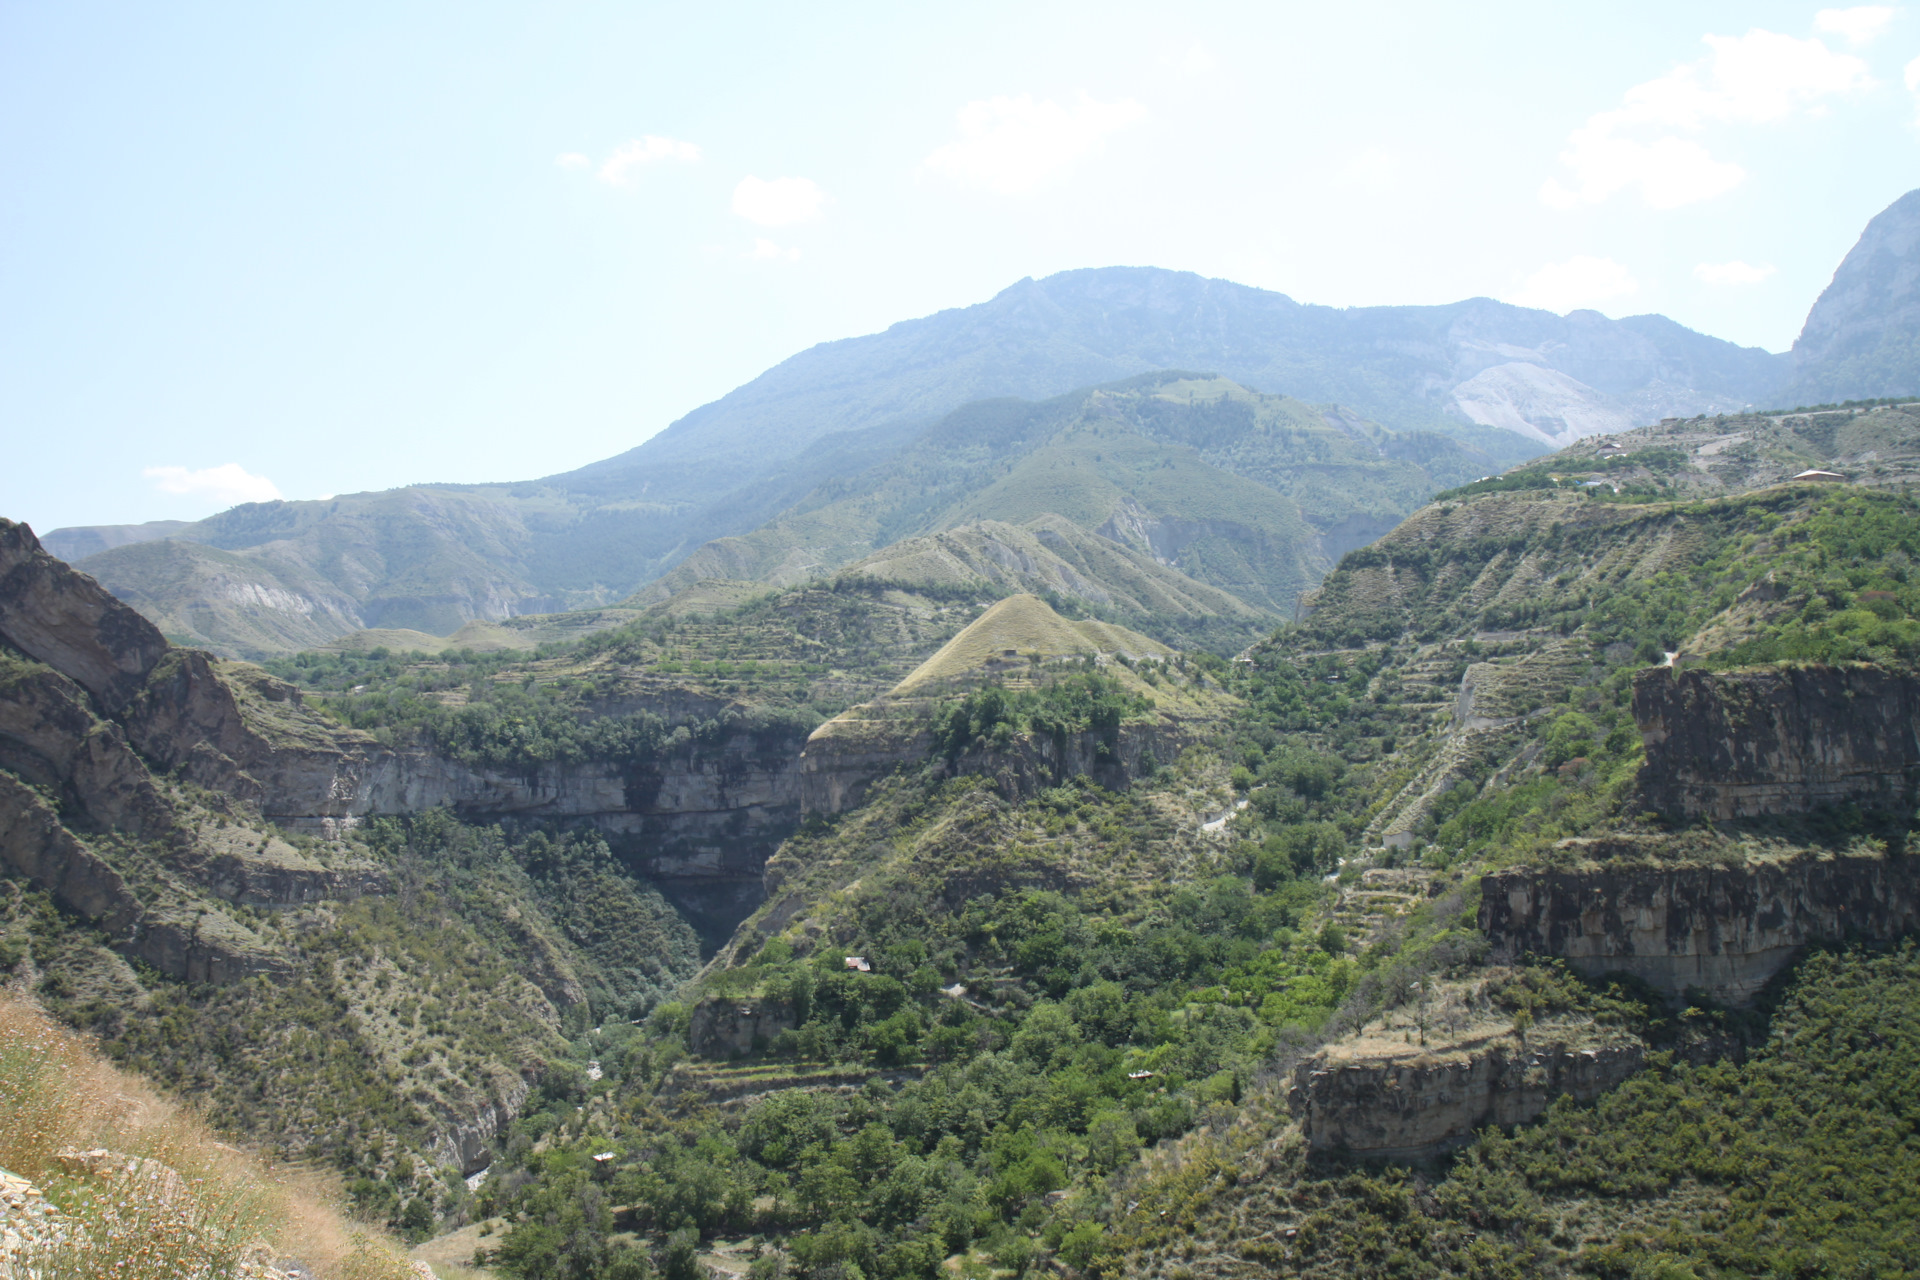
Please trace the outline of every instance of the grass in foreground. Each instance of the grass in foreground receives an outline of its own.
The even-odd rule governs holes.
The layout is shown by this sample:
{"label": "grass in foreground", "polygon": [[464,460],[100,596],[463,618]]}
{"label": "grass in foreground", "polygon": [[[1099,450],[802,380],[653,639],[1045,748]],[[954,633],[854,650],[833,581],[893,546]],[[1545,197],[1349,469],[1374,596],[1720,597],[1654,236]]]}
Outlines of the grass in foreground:
{"label": "grass in foreground", "polygon": [[[407,1262],[376,1233],[342,1219],[317,1180],[290,1170],[268,1168],[218,1139],[190,1113],[104,1062],[86,1039],[54,1023],[30,1001],[0,993],[0,1166],[37,1184],[58,1215],[57,1227],[65,1239],[33,1259],[41,1280],[112,1276],[119,1280],[186,1280],[259,1274],[262,1265],[278,1258],[296,1258],[323,1280],[401,1280],[410,1275]],[[75,1160],[71,1153],[112,1152],[112,1159]]]}

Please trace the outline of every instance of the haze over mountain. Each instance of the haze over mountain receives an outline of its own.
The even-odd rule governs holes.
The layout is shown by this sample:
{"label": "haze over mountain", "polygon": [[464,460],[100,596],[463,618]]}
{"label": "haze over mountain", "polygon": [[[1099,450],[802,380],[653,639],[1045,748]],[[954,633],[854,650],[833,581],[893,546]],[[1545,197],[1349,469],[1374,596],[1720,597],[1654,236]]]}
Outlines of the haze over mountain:
{"label": "haze over mountain", "polygon": [[907,540],[992,522],[1032,528],[1050,546],[1097,536],[1263,610],[1283,615],[1347,551],[1379,537],[1436,490],[1487,474],[1493,459],[1441,435],[1391,432],[1354,415],[1251,391],[1225,378],[1162,372],[1037,403],[1010,399],[978,402],[946,416],[899,455],[855,477],[836,480],[751,534],[709,542],[646,591],[656,599],[702,578],[732,578],[790,586]]}
{"label": "haze over mountain", "polygon": [[1906,194],[1871,221],[1811,310],[1792,351],[1796,372],[1788,394],[1804,403],[1907,395],[1920,391],[1920,189]]}
{"label": "haze over mountain", "polygon": [[[1254,391],[1330,406],[1328,419],[1453,438],[1489,473],[1574,439],[1670,417],[1912,390],[1919,319],[1911,263],[1920,195],[1909,195],[1873,221],[1815,308],[1792,357],[1731,345],[1652,315],[1613,320],[1589,310],[1560,316],[1480,298],[1436,307],[1327,308],[1220,280],[1151,268],[1109,267],[1022,281],[985,302],[805,350],[627,452],[569,473],[514,484],[412,487],[318,501],[247,504],[201,522],[54,530],[45,542],[184,639],[234,652],[269,652],[312,645],[363,627],[402,627],[445,636],[472,619],[603,606],[621,600],[720,538],[788,539],[796,514],[838,502],[827,490],[909,458],[932,424],[964,405],[1007,396],[1034,401],[1159,369],[1205,370]],[[841,565],[938,523],[907,501],[897,519],[810,563]],[[757,579],[773,564],[722,546],[703,557]]]}
{"label": "haze over mountain", "polygon": [[[926,419],[970,401],[1003,395],[1038,398],[1155,369],[1207,369],[1259,390],[1341,404],[1393,428],[1466,428],[1477,444],[1517,453],[1514,443],[1470,432],[1472,424],[1498,426],[1550,445],[1648,418],[1737,408],[1775,389],[1786,373],[1783,359],[1691,332],[1657,315],[1614,321],[1589,310],[1562,316],[1481,298],[1443,306],[1338,308],[1301,304],[1280,293],[1154,268],[1109,267],[1023,280],[984,303],[899,323],[878,334],[827,343],[800,353],[622,455],[553,479],[575,491],[633,483],[612,479],[643,466],[655,484],[698,486],[702,467],[751,447],[765,459],[796,451],[829,432]],[[1526,401],[1503,389],[1535,387]]]}

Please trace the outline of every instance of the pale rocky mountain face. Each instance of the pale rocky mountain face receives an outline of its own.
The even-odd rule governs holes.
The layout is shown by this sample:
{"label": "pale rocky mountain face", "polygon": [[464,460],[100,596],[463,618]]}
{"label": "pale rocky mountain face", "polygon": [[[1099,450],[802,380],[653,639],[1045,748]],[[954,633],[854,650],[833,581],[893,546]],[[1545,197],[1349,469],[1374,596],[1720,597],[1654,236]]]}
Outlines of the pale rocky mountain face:
{"label": "pale rocky mountain face", "polygon": [[1586,436],[1619,432],[1637,424],[1622,406],[1567,375],[1543,365],[1522,361],[1512,361],[1487,369],[1452,389],[1452,402],[1468,419],[1487,426],[1502,428],[1553,446],[1563,446]]}
{"label": "pale rocky mountain face", "polygon": [[1788,393],[1801,404],[1920,393],[1920,190],[1909,192],[1873,219],[1815,304],[1793,349],[1796,376]]}

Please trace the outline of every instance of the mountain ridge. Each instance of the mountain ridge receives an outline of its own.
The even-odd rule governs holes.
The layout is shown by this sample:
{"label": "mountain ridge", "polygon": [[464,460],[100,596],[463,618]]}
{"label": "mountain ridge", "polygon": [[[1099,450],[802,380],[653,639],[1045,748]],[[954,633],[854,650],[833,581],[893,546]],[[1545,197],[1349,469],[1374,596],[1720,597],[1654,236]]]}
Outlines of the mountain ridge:
{"label": "mountain ridge", "polygon": [[[202,522],[53,530],[45,542],[166,622],[175,639],[258,653],[317,643],[358,628],[451,633],[467,621],[606,606],[658,578],[717,539],[743,538],[837,482],[901,457],[930,425],[962,404],[998,397],[1041,399],[1157,369],[1208,369],[1263,393],[1283,393],[1398,430],[1442,433],[1490,454],[1490,473],[1577,438],[1767,402],[1836,400],[1919,385],[1920,311],[1912,303],[1918,192],[1875,217],[1815,307],[1792,357],[1734,346],[1650,314],[1614,320],[1588,310],[1557,316],[1479,297],[1441,306],[1332,309],[1222,280],[1146,267],[1091,268],[1019,281],[986,301],[810,347],[620,455],[538,480],[490,485],[424,486],[310,502],[245,505]],[[1343,550],[1383,530],[1356,527]]]}

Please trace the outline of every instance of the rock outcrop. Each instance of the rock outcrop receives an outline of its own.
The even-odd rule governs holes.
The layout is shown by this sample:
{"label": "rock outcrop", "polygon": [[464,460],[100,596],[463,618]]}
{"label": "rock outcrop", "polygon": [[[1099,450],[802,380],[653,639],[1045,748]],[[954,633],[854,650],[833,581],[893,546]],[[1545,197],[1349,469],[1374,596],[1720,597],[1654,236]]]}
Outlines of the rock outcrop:
{"label": "rock outcrop", "polygon": [[[1125,723],[1112,732],[1092,730],[1064,735],[1018,734],[1003,747],[972,750],[936,764],[946,775],[991,777],[1004,795],[1013,800],[1084,775],[1110,789],[1121,790],[1159,764],[1176,759],[1193,735],[1178,721],[1166,719],[1153,722]],[[807,740],[799,762],[799,796],[804,813],[840,814],[860,804],[872,783],[901,767],[926,764],[933,748],[930,722],[920,718],[863,718],[856,709],[819,727]]]}
{"label": "rock outcrop", "polygon": [[0,675],[0,767],[54,795],[71,820],[87,829],[104,832],[117,830],[143,838],[165,838],[177,833],[177,821],[144,762],[136,755],[119,725],[94,715],[86,690],[50,667],[24,665]]}
{"label": "rock outcrop", "polygon": [[191,897],[164,883],[138,894],[114,865],[70,832],[45,797],[0,771],[0,863],[47,890],[65,908],[99,926],[113,941],[116,949],[170,975],[192,982],[233,982],[255,974],[285,972],[288,964],[247,928],[224,914],[198,910]]}
{"label": "rock outcrop", "polygon": [[798,1025],[795,1011],[788,1001],[710,996],[697,1003],[689,1016],[688,1045],[695,1054],[712,1059],[724,1059],[755,1052],[764,1052],[775,1036]]}
{"label": "rock outcrop", "polygon": [[1641,1068],[1645,1053],[1637,1040],[1575,1045],[1534,1036],[1528,1044],[1509,1034],[1483,1042],[1394,1057],[1339,1058],[1322,1055],[1296,1067],[1288,1102],[1312,1151],[1388,1159],[1414,1159],[1435,1155],[1469,1140],[1475,1129],[1486,1125],[1510,1126],[1535,1120],[1554,1098],[1565,1095],[1589,1101]]}
{"label": "rock outcrop", "polygon": [[1920,926],[1920,856],[1835,856],[1809,852],[1786,858],[1733,865],[1595,866],[1571,870],[1518,868],[1485,876],[1478,925],[1492,942],[1496,958],[1511,960],[1530,954],[1562,958],[1585,975],[1626,972],[1675,997],[1693,988],[1721,1001],[1746,1002],[1802,948],[1811,942],[1890,938]]}
{"label": "rock outcrop", "polygon": [[0,1280],[36,1280],[43,1267],[44,1259],[72,1239],[72,1225],[47,1199],[42,1190],[27,1179],[0,1168]]}
{"label": "rock outcrop", "polygon": [[0,636],[24,653],[70,676],[95,696],[109,713],[122,707],[144,687],[150,671],[171,647],[156,627],[136,611],[120,602],[92,579],[42,551],[28,526],[0,519]]}
{"label": "rock outcrop", "polygon": [[1810,310],[1793,348],[1794,380],[1776,403],[1814,403],[1920,393],[1920,365],[1915,337],[1920,336],[1920,191],[1909,191],[1872,219],[1837,269],[1831,281]]}
{"label": "rock outcrop", "polygon": [[805,813],[834,814],[853,809],[863,800],[872,783],[899,768],[925,762],[932,750],[931,726],[925,719],[894,719],[860,705],[818,727],[807,739],[798,764],[801,802]]}
{"label": "rock outcrop", "polygon": [[1799,813],[1843,803],[1912,809],[1920,780],[1920,677],[1865,665],[1841,668],[1816,666],[1725,671],[1648,669],[1634,678],[1633,707],[1647,751],[1640,789],[1649,807],[1679,816],[1724,819]]}
{"label": "rock outcrop", "polygon": [[499,1091],[498,1096],[469,1116],[449,1122],[430,1144],[429,1149],[438,1163],[457,1167],[464,1178],[487,1167],[494,1157],[494,1143],[500,1132],[516,1117],[530,1090],[530,1085],[523,1079],[516,1078]]}

